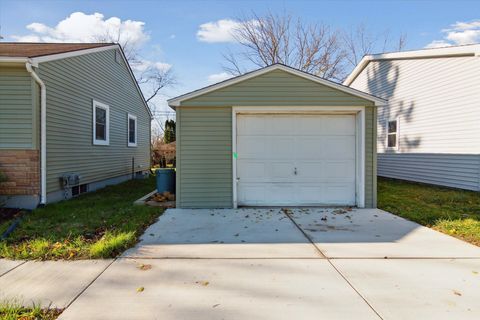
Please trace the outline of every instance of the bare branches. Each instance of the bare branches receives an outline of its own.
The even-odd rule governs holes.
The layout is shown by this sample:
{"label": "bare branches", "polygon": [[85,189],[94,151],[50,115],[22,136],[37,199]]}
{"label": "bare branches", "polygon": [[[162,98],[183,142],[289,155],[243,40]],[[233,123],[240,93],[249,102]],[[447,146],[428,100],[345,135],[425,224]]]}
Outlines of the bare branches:
{"label": "bare branches", "polygon": [[[384,32],[376,34],[369,32],[364,24],[361,24],[354,29],[343,33],[343,40],[345,44],[346,56],[347,61],[351,67],[355,67],[365,55],[372,54],[374,50],[378,50],[382,52],[389,51],[400,51],[404,49],[406,44],[406,35],[401,33],[396,43],[392,43],[389,30],[385,30]],[[381,44],[381,50],[379,47]]]}
{"label": "bare branches", "polygon": [[301,70],[321,76],[325,76],[334,79],[341,78],[343,70],[339,62],[343,59],[344,53],[340,43],[341,39],[325,25],[305,24],[298,18],[295,22],[290,14],[279,15],[270,13],[260,17],[253,12],[252,16],[242,19],[239,28],[232,34],[243,50],[235,54],[231,52],[224,54],[226,64],[223,69],[235,76],[244,72],[242,66],[246,63],[256,67],[262,67],[277,63],[286,64]]}
{"label": "bare branches", "polygon": [[401,35],[397,43],[392,46],[388,30],[382,34],[372,35],[364,25],[359,25],[356,29],[346,32],[339,30],[334,30],[324,24],[309,24],[299,19],[294,20],[290,14],[277,14],[269,13],[263,16],[252,13],[251,15],[240,19],[239,27],[232,34],[241,49],[234,52],[230,50],[223,55],[225,63],[223,67],[225,71],[233,75],[239,75],[244,73],[249,69],[264,67],[278,62],[332,80],[342,81],[350,69],[359,63],[363,55],[371,53],[375,50],[386,50],[390,48],[397,50],[403,50],[406,40],[405,35]]}

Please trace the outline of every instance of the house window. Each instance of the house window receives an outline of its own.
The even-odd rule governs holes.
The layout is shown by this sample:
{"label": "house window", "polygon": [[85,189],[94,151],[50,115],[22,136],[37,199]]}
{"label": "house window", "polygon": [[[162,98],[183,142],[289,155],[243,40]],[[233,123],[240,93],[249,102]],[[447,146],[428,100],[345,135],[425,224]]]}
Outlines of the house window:
{"label": "house window", "polygon": [[131,114],[128,114],[127,120],[128,118],[128,146],[131,147],[136,147],[137,145],[137,117]]}
{"label": "house window", "polygon": [[93,101],[93,145],[109,145],[109,106],[105,104],[95,101]]}
{"label": "house window", "polygon": [[390,148],[398,148],[399,132],[399,122],[398,117],[397,119],[391,120],[387,122],[387,147]]}

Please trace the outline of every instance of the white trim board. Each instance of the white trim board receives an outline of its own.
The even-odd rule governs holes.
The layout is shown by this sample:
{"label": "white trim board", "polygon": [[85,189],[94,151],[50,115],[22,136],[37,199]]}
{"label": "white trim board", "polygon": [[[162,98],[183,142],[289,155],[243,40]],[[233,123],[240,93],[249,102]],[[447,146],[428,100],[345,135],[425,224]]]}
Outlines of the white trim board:
{"label": "white trim board", "polygon": [[270,107],[252,106],[244,107],[234,106],[232,110],[232,191],[233,195],[232,197],[234,209],[238,207],[237,186],[237,163],[236,159],[237,147],[237,115],[242,114],[356,114],[356,129],[356,203],[357,207],[361,208],[365,207],[365,119],[365,107],[360,106],[356,107],[328,107],[323,106],[313,107],[300,107],[296,106],[280,107]]}
{"label": "white trim board", "polygon": [[281,64],[275,64],[245,74],[240,76],[223,81],[218,83],[168,100],[168,104],[173,110],[176,107],[180,106],[182,101],[188,100],[213,91],[250,79],[274,70],[281,70],[295,75],[318,83],[370,101],[374,102],[376,106],[381,106],[386,104],[386,100],[374,96],[369,94],[319,77]]}
{"label": "white trim board", "polygon": [[480,56],[480,44],[476,44],[474,45],[455,46],[440,48],[425,49],[410,51],[405,51],[388,53],[374,54],[364,56],[360,62],[342,84],[346,86],[350,86],[360,73],[363,71],[370,61],[387,60],[412,59],[418,59],[446,57],[471,56]]}

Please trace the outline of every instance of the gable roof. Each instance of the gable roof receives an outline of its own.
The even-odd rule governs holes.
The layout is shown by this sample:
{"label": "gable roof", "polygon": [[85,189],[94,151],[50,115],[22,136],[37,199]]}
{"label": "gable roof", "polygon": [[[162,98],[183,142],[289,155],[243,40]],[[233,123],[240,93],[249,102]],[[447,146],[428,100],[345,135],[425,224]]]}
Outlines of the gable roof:
{"label": "gable roof", "polygon": [[14,42],[0,43],[0,63],[11,63],[20,64],[31,63],[33,66],[38,67],[38,63],[51,61],[103,51],[115,49],[119,49],[119,51],[131,78],[142,101],[149,114],[151,119],[153,119],[153,115],[147,103],[139,85],[120,45],[115,43],[36,43]]}
{"label": "gable roof", "polygon": [[30,58],[62,53],[64,53],[81,50],[96,48],[114,45],[113,43],[36,43],[14,42],[0,42],[0,56],[13,57],[21,57]]}
{"label": "gable roof", "polygon": [[346,79],[343,83],[343,85],[349,86],[364,69],[370,61],[391,60],[418,59],[446,57],[480,56],[480,44],[474,44],[472,45],[453,46],[438,48],[429,48],[417,50],[396,52],[365,55],[360,62]]}
{"label": "gable roof", "polygon": [[173,109],[181,105],[181,102],[229,86],[266,73],[275,70],[281,70],[318,83],[344,92],[373,102],[377,105],[383,105],[387,102],[385,100],[364,92],[340,84],[302,71],[282,64],[277,63],[260,69],[255,70],[233,78],[187,93],[168,100],[168,105]]}

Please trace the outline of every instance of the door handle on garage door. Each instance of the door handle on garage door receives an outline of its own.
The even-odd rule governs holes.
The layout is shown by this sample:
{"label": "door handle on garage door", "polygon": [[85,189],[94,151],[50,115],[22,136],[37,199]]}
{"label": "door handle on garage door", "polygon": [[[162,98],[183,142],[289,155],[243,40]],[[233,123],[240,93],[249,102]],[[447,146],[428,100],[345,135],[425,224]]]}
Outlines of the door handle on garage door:
{"label": "door handle on garage door", "polygon": [[294,171],[294,175],[297,175],[297,168],[295,166]]}

